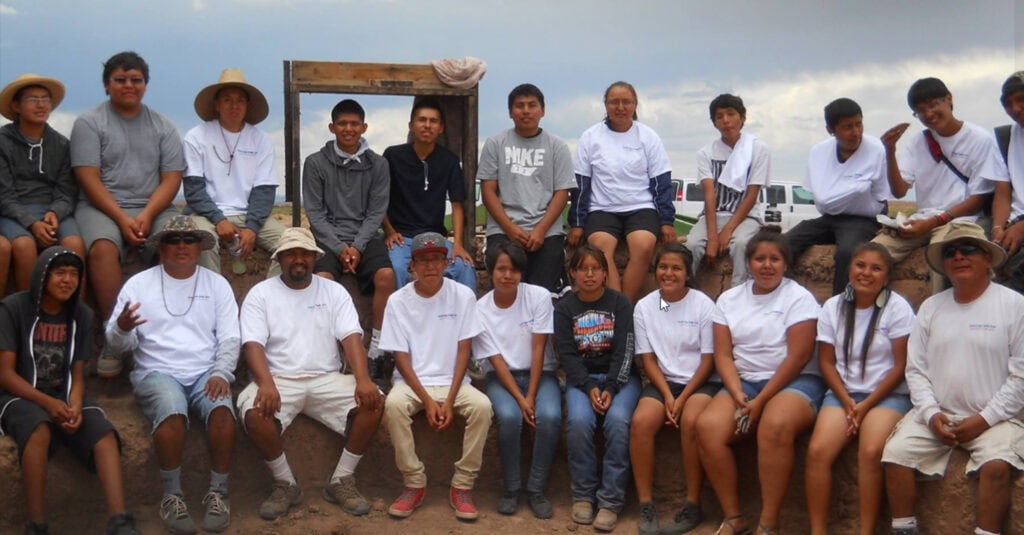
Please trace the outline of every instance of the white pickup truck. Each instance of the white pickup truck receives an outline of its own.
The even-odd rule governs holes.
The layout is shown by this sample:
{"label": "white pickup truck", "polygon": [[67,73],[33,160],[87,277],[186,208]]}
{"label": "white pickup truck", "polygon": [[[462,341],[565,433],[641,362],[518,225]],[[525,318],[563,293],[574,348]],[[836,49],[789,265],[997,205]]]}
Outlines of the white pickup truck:
{"label": "white pickup truck", "polygon": [[[801,221],[819,217],[812,195],[801,184],[794,182],[774,181],[766,188],[762,188],[759,195],[761,202],[765,204],[765,224],[779,224],[785,232]],[[696,221],[704,207],[704,198],[701,184],[695,179],[673,180],[676,216],[692,223]]]}

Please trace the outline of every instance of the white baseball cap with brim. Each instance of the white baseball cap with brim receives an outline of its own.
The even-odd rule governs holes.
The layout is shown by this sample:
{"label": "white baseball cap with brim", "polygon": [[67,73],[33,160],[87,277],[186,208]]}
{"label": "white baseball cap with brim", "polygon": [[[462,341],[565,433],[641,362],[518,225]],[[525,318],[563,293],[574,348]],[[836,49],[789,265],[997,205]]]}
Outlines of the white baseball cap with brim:
{"label": "white baseball cap with brim", "polygon": [[278,242],[277,246],[273,252],[272,257],[277,257],[278,254],[284,251],[297,248],[312,252],[319,258],[325,255],[324,251],[317,246],[314,238],[309,230],[301,227],[290,227],[285,230]]}
{"label": "white baseball cap with brim", "polygon": [[50,93],[52,109],[56,109],[62,101],[65,95],[65,87],[62,82],[54,78],[46,77],[35,74],[27,73],[19,76],[0,91],[0,115],[12,121],[16,120],[17,115],[14,111],[12,105],[14,97],[21,89],[31,86],[40,86],[46,88]]}
{"label": "white baseball cap with brim", "polygon": [[217,119],[217,113],[215,107],[215,100],[218,90],[229,87],[235,87],[245,92],[248,97],[248,104],[245,118],[245,122],[254,125],[266,119],[269,113],[269,105],[261,91],[247,82],[241,70],[236,68],[227,68],[222,71],[219,81],[202,89],[197,95],[194,102],[194,108],[199,117],[205,121]]}
{"label": "white baseball cap with brim", "polygon": [[944,246],[954,242],[963,241],[968,241],[980,247],[988,253],[992,259],[991,268],[995,269],[1001,266],[1007,259],[1006,252],[997,244],[988,240],[982,228],[975,223],[954,221],[949,224],[951,228],[941,240],[928,245],[925,254],[927,263],[935,272],[944,273],[942,250]]}

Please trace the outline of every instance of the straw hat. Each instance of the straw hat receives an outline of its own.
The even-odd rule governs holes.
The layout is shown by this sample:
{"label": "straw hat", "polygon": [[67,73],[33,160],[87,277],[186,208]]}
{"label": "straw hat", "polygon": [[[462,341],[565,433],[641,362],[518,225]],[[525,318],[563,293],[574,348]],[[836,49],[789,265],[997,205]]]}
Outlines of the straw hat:
{"label": "straw hat", "polygon": [[46,88],[49,92],[51,97],[52,109],[56,109],[63,99],[65,95],[65,86],[58,79],[27,73],[19,76],[13,81],[3,88],[2,92],[0,92],[0,115],[12,121],[16,119],[17,114],[13,111],[12,104],[15,95],[22,89],[29,86],[41,86]]}
{"label": "straw hat", "polygon": [[954,241],[969,241],[980,247],[991,255],[993,270],[999,267],[1007,260],[1007,254],[1000,246],[988,240],[982,228],[974,223],[954,221],[950,223],[951,229],[940,241],[933,242],[927,246],[925,254],[927,263],[935,272],[944,273],[942,253],[943,246]]}
{"label": "straw hat", "polygon": [[267,100],[261,91],[247,82],[241,70],[237,68],[227,68],[222,71],[219,81],[202,89],[195,98],[194,105],[195,111],[201,119],[207,121],[216,119],[215,98],[218,91],[226,87],[235,87],[245,92],[248,96],[248,104],[245,121],[250,124],[254,125],[264,120],[269,115],[269,108]]}

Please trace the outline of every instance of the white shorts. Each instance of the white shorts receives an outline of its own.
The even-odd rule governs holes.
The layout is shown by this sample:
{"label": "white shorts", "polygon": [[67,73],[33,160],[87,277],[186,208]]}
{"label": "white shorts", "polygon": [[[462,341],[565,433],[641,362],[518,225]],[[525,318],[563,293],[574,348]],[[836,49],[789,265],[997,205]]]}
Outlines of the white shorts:
{"label": "white shorts", "polygon": [[[298,414],[303,414],[323,424],[330,429],[345,436],[349,412],[357,407],[355,396],[356,382],[354,376],[337,373],[327,373],[314,377],[294,379],[278,377],[273,378],[281,399],[281,407],[275,416],[280,424],[282,433],[286,430]],[[253,406],[258,388],[257,384],[253,381],[238,395],[237,404],[243,423],[245,415]]]}
{"label": "white shorts", "polygon": [[[944,475],[948,461],[954,447],[943,444],[932,432],[930,428],[917,420],[917,411],[913,410],[901,419],[886,442],[881,462],[895,464],[915,469],[926,477],[938,478]],[[1017,419],[1012,419],[995,424],[972,441],[956,445],[969,452],[970,456],[966,466],[966,474],[972,475],[988,462],[996,460],[1003,460],[1018,470],[1024,470],[1024,423]]]}

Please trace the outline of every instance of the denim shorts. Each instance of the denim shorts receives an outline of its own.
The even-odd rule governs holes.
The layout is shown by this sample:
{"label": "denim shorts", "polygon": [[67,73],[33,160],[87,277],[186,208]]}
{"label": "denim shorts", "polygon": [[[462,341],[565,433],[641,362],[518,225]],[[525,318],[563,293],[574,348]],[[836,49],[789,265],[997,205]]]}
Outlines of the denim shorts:
{"label": "denim shorts", "polygon": [[[23,226],[16,220],[4,217],[0,217],[0,233],[10,241],[23,236],[35,239],[30,231]],[[70,236],[80,236],[80,231],[75,218],[70,215],[59,221],[58,232],[56,237],[58,242]],[[48,205],[42,204],[29,204],[22,207],[40,221],[49,209]]]}
{"label": "denim shorts", "polygon": [[212,374],[212,370],[204,374],[191,385],[183,385],[171,376],[160,372],[151,372],[135,387],[136,401],[145,417],[151,421],[154,432],[165,419],[171,416],[180,415],[185,417],[187,426],[189,420],[189,409],[198,414],[205,425],[214,410],[220,407],[226,407],[234,419],[235,413],[230,395],[216,400],[211,400],[203,391]]}
{"label": "denim shorts", "polygon": [[[904,415],[908,413],[912,407],[912,403],[908,394],[891,393],[874,406],[890,409]],[[834,407],[843,408],[842,404],[831,390],[827,390],[821,407]],[[868,393],[853,392],[849,394],[858,404],[868,397]]]}
{"label": "denim shorts", "polygon": [[[779,392],[791,392],[799,395],[808,401],[816,415],[821,406],[822,400],[827,388],[824,382],[819,376],[812,374],[800,374]],[[749,399],[753,399],[762,391],[770,380],[752,381],[741,380],[742,390]],[[728,393],[727,389],[723,387],[719,393]]]}
{"label": "denim shorts", "polygon": [[[702,394],[712,397],[723,388],[720,382],[707,382],[692,393],[693,395]],[[661,393],[652,383],[648,383],[644,387],[641,393],[641,398],[651,398],[663,404],[664,400]],[[673,396],[678,397],[688,385],[670,381],[666,381]]]}

